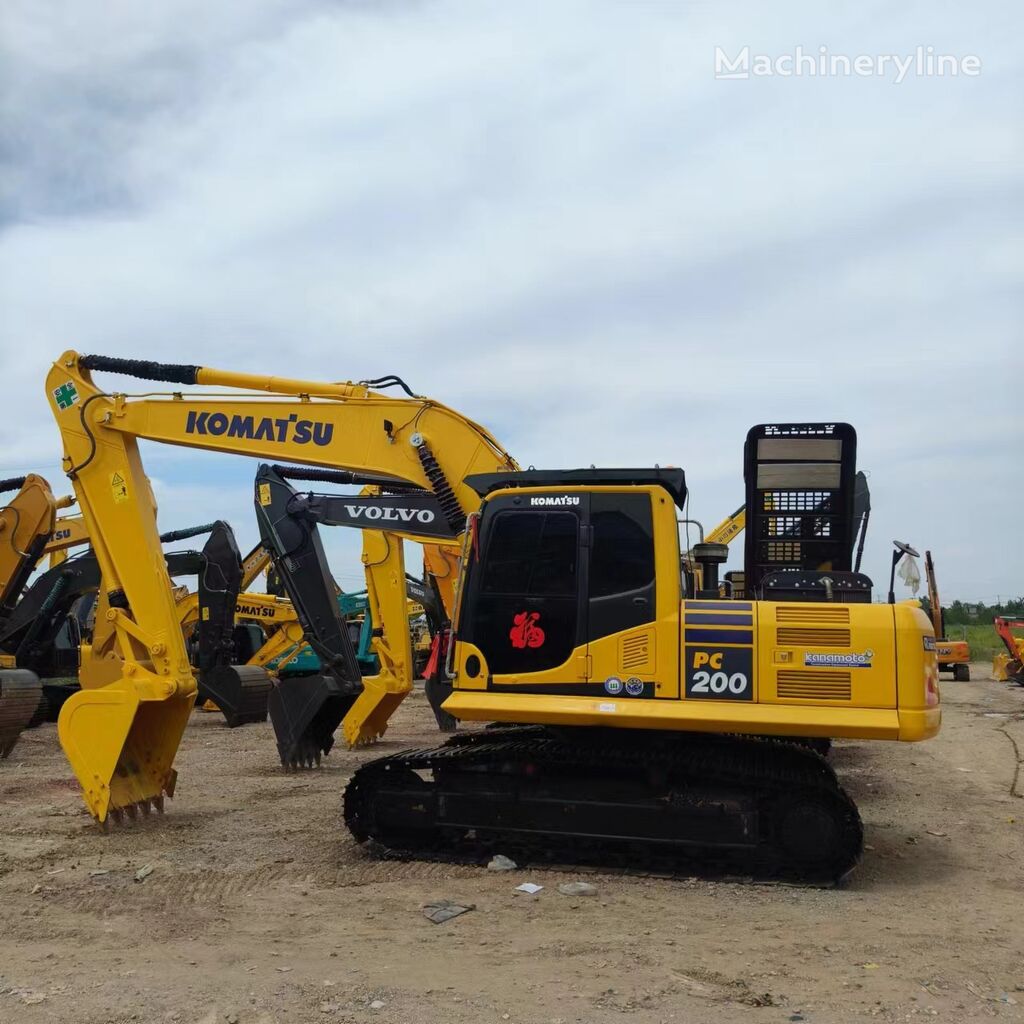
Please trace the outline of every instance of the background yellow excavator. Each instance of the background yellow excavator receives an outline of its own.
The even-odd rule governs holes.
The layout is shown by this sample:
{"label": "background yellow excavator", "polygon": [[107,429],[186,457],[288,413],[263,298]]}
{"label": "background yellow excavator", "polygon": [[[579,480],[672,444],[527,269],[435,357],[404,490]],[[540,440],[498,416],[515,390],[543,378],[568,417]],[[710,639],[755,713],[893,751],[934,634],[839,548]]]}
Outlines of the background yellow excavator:
{"label": "background yellow excavator", "polygon": [[[42,699],[30,724],[55,720],[64,702],[82,687],[89,689],[105,686],[119,672],[120,662],[111,648],[111,603],[124,608],[124,597],[103,587],[98,561],[90,549],[41,572],[24,591],[14,608],[0,620],[0,650],[14,661],[18,669],[30,672],[42,686]],[[173,588],[178,605],[194,602],[204,610],[188,631],[189,651],[200,681],[200,689],[219,698],[229,726],[265,720],[268,680],[264,672],[234,665],[234,623],[239,557],[230,526],[222,521],[161,535],[161,541],[168,544],[209,533],[209,537],[202,550],[174,550],[163,553],[170,577],[196,576],[199,587],[193,596],[185,586]],[[250,678],[250,685],[243,688],[240,678]]]}
{"label": "background yellow excavator", "polygon": [[[0,481],[0,493],[18,492],[0,510],[0,628],[10,618],[50,540],[55,527],[57,510],[74,504],[73,497],[55,498],[46,480],[41,476],[31,474]],[[21,732],[37,713],[42,697],[42,691],[38,678],[31,672],[18,668],[14,654],[0,649],[0,759],[8,756]]]}
{"label": "background yellow excavator", "polygon": [[[402,383],[396,377],[358,384],[330,384],[66,353],[53,365],[46,387],[65,447],[65,466],[104,563],[104,579],[124,589],[132,612],[115,619],[125,666],[120,681],[67,702],[60,721],[61,739],[94,816],[174,789],[173,759],[195,692],[158,546],[155,506],[138,454],[138,438],[343,469],[416,490],[389,515],[429,542],[431,524],[463,537],[455,643],[448,652],[455,689],[444,707],[460,719],[507,723],[512,728],[457,737],[439,749],[373,761],[355,774],[346,796],[346,818],[353,834],[411,852],[470,849],[515,835],[541,847],[639,851],[639,857],[700,851],[762,871],[834,878],[851,869],[862,848],[859,816],[826,762],[806,748],[762,737],[848,737],[913,741],[933,736],[941,722],[932,627],[916,603],[871,604],[871,580],[852,570],[855,433],[845,424],[768,425],[751,431],[746,446],[745,601],[719,599],[717,562],[705,561],[701,593],[681,575],[677,518],[687,495],[682,470],[583,470],[522,473],[487,431],[432,399],[385,395],[373,388]],[[138,397],[104,393],[91,381],[93,371],[270,394],[271,398],[182,392]],[[345,665],[334,680],[351,711],[364,691]]]}

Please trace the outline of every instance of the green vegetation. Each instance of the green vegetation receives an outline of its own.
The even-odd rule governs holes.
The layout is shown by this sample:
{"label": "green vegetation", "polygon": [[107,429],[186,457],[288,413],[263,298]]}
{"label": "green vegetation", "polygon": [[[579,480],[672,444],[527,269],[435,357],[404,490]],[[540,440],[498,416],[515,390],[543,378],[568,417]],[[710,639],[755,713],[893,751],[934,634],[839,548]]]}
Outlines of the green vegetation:
{"label": "green vegetation", "polygon": [[948,628],[955,625],[991,624],[996,616],[1015,617],[1024,617],[1024,597],[992,605],[955,601],[948,606],[944,606],[944,618]]}
{"label": "green vegetation", "polygon": [[946,630],[948,639],[957,640],[966,638],[970,646],[971,660],[976,661],[989,662],[997,652],[1005,651],[1005,647],[991,624],[972,623],[967,625],[950,624]]}

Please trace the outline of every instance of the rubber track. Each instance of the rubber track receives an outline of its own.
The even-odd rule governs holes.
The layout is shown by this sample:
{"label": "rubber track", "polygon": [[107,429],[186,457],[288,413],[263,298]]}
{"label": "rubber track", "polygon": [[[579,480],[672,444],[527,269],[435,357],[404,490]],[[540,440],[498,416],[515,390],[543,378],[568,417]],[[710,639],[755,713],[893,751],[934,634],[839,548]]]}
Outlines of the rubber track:
{"label": "rubber track", "polygon": [[[512,855],[521,863],[572,862],[648,874],[746,874],[754,877],[819,882],[840,880],[854,868],[862,853],[863,831],[856,807],[840,786],[834,771],[821,755],[795,744],[755,738],[691,734],[624,734],[586,730],[586,740],[576,739],[577,730],[549,730],[539,726],[495,727],[454,737],[442,746],[401,752],[366,763],[352,777],[344,794],[344,818],[357,841],[373,840],[394,854],[430,860],[479,861],[498,851]],[[756,793],[759,806],[791,809],[814,797],[831,803],[843,837],[842,851],[830,862],[810,869],[787,862],[778,848],[764,842],[751,850],[670,848],[638,836],[630,840],[606,843],[584,836],[489,833],[452,840],[443,827],[414,849],[376,833],[372,804],[376,784],[387,776],[393,786],[394,770],[474,769],[493,764],[501,772],[518,764],[541,765],[545,771],[558,768],[591,774],[597,787],[602,777],[628,771],[642,777],[658,767],[691,785],[724,786]],[[761,833],[772,833],[772,821]]]}

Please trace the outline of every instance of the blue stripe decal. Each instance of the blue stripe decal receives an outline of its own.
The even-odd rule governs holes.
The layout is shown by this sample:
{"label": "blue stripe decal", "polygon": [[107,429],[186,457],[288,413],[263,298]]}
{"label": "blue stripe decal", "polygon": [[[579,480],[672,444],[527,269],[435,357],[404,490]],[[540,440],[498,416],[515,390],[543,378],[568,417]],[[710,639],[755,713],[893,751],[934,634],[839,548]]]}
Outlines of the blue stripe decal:
{"label": "blue stripe decal", "polygon": [[722,644],[753,645],[753,633],[749,630],[738,630],[732,631],[712,629],[694,629],[686,628],[685,633],[685,639],[686,643]]}
{"label": "blue stripe decal", "polygon": [[719,601],[707,600],[685,600],[684,607],[687,611],[692,610],[720,612],[725,612],[730,610],[752,612],[752,603],[748,602],[723,600]]}
{"label": "blue stripe decal", "polygon": [[685,617],[686,625],[753,626],[753,619],[751,614],[726,615],[707,612],[688,612]]}

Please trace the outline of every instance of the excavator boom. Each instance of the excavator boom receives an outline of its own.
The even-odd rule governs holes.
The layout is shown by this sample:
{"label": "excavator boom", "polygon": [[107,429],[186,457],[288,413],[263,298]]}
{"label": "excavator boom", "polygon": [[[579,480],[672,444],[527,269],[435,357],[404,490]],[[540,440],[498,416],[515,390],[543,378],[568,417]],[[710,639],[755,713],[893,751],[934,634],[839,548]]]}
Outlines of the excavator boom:
{"label": "excavator boom", "polygon": [[[47,378],[47,396],[63,440],[65,466],[91,537],[107,591],[125,598],[109,607],[110,618],[124,662],[120,677],[100,691],[82,692],[69,700],[61,714],[61,739],[93,814],[102,822],[111,808],[155,799],[174,790],[173,759],[197,693],[159,543],[155,502],[139,455],[139,439],[354,472],[396,485],[429,490],[452,533],[460,533],[478,498],[463,481],[468,474],[517,469],[514,461],[486,430],[440,403],[414,395],[398,377],[362,383],[325,383],[97,356],[82,356],[69,350],[55,362]],[[240,389],[267,395],[184,394],[105,394],[91,379],[96,370],[174,384]],[[360,683],[349,665],[343,667],[353,691]],[[403,387],[407,394],[396,397],[374,388]],[[96,753],[96,736],[104,736],[104,753]]]}

